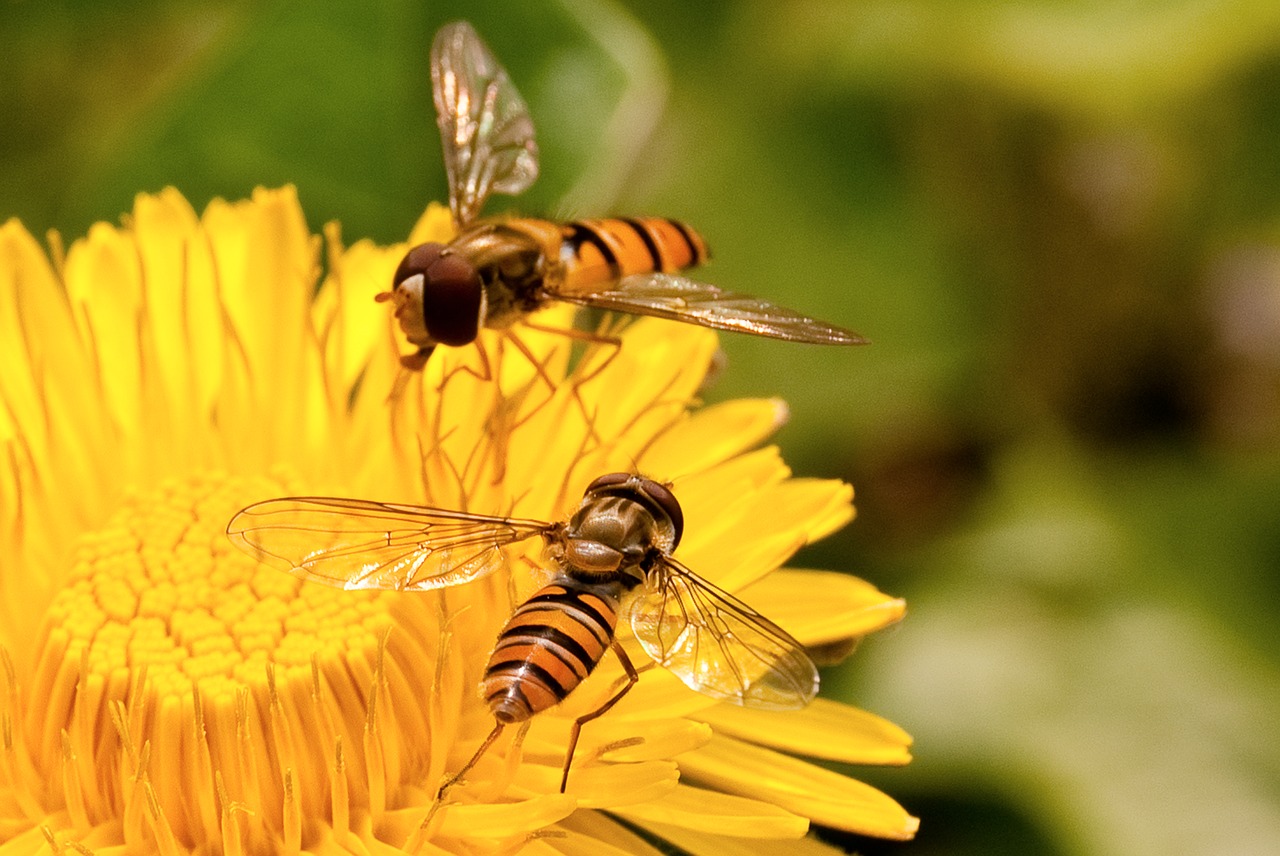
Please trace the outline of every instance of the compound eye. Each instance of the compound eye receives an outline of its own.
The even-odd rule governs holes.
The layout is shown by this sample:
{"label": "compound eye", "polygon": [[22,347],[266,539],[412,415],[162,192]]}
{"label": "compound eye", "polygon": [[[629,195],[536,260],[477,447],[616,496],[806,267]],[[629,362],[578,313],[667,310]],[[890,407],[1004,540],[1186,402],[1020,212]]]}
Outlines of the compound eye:
{"label": "compound eye", "polygon": [[589,495],[603,489],[614,488],[625,484],[636,477],[629,473],[611,473],[599,477],[592,481],[583,494]]}
{"label": "compound eye", "polygon": [[422,275],[426,279],[426,270],[437,260],[445,246],[439,243],[425,243],[414,247],[407,252],[395,271],[393,282],[393,287],[397,287],[410,278],[417,275]]}
{"label": "compound eye", "polygon": [[[483,284],[477,271],[472,264],[457,253],[439,253],[425,269],[425,282],[423,288],[423,317],[428,333],[434,341],[447,345],[456,346],[468,344],[476,339],[481,324],[484,305]],[[407,255],[402,267],[410,260]]]}
{"label": "compound eye", "polygon": [[680,542],[684,525],[682,508],[673,493],[665,486],[651,479],[640,477],[639,490],[651,500],[671,521],[674,529],[674,539],[671,549],[675,548]]}

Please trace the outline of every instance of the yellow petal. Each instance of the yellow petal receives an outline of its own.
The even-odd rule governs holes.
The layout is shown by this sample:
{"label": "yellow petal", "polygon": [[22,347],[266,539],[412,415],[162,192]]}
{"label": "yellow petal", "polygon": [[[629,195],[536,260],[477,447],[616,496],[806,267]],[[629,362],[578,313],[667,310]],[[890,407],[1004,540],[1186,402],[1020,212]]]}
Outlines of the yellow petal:
{"label": "yellow petal", "polygon": [[272,368],[286,369],[293,365],[304,337],[305,325],[317,270],[317,244],[309,233],[293,186],[272,190],[256,188],[252,200],[229,203],[222,200],[212,201],[201,218],[214,246],[221,296],[254,368],[263,371]]}
{"label": "yellow petal", "polygon": [[840,481],[823,479],[786,479],[790,474],[772,446],[741,456],[692,478],[680,481],[676,486],[682,502],[704,506],[710,513],[703,519],[686,515],[687,530],[685,550],[712,538],[738,544],[746,532],[753,538],[760,532],[792,531],[805,542],[823,537],[852,519],[852,487]]}
{"label": "yellow petal", "polygon": [[[207,221],[200,218],[189,232],[184,229],[183,200],[171,198],[167,190],[159,200],[143,196],[136,201],[134,218],[142,246],[159,245],[151,251],[156,258],[168,252],[178,257],[169,263],[180,267],[180,279],[157,280],[149,275],[148,294],[162,304],[176,299],[182,304],[177,319],[172,322],[178,341],[165,346],[163,336],[159,337],[158,353],[167,358],[173,348],[186,351],[186,372],[165,370],[183,389],[185,396],[173,396],[173,403],[185,403],[191,408],[193,439],[205,437],[204,425],[222,388],[230,353],[239,353],[223,300],[223,277],[219,267],[215,245],[221,236],[209,230]],[[156,326],[172,323],[165,312],[152,320]],[[151,238],[150,231],[159,228],[163,237]],[[176,241],[178,245],[165,248],[165,241]]]}
{"label": "yellow petal", "polygon": [[718,465],[679,480],[672,486],[683,508],[685,519],[685,535],[679,549],[684,552],[702,549],[703,545],[719,541],[727,529],[734,525],[752,506],[753,498],[763,487],[786,479],[790,474],[776,447],[770,446],[740,455]]}
{"label": "yellow petal", "polygon": [[682,785],[660,799],[616,809],[618,815],[639,821],[667,824],[712,834],[761,839],[790,839],[803,837],[809,828],[808,820],[774,805],[756,800]]}
{"label": "yellow petal", "polygon": [[716,733],[729,735],[757,744],[791,753],[848,763],[900,765],[910,762],[911,738],[905,731],[887,720],[862,710],[819,697],[801,711],[774,711],[752,710],[728,704],[721,704],[696,714],[697,718],[713,726]]}
{"label": "yellow petal", "polygon": [[679,558],[693,570],[727,591],[733,592],[765,576],[788,560],[806,541],[803,535],[791,529],[775,532],[765,530],[757,532],[750,540],[724,541],[718,547],[703,545],[697,551],[691,548],[680,553]]}
{"label": "yellow petal", "polygon": [[[583,727],[575,752],[575,763],[586,763],[597,756],[612,762],[631,763],[669,758],[703,745],[712,737],[711,728],[704,723],[681,718],[664,718],[642,719],[638,717],[624,718],[610,716],[596,720]],[[562,749],[567,743],[573,720],[565,716],[544,715],[536,718],[524,744],[526,752],[545,752],[549,754]]]}
{"label": "yellow petal", "polygon": [[[571,768],[568,781],[567,793],[574,796],[582,808],[611,808],[657,799],[674,788],[680,776],[675,763],[667,760],[628,764],[599,764],[580,766],[576,762]],[[558,790],[563,771],[561,759],[557,759],[554,766],[534,763],[527,757],[516,774],[514,787],[536,793],[554,792]]]}
{"label": "yellow petal", "polygon": [[20,651],[34,635],[37,620],[63,575],[60,560],[83,527],[97,524],[104,514],[101,490],[107,486],[119,490],[118,445],[112,421],[104,412],[92,361],[75,325],[65,293],[46,254],[17,220],[0,225],[0,394],[0,466],[6,486],[0,520],[12,570],[7,574],[3,639]]}
{"label": "yellow petal", "polygon": [[243,390],[248,406],[241,404],[240,423],[231,423],[231,414],[226,415],[232,433],[273,431],[258,440],[267,461],[277,460],[282,452],[303,456],[321,452],[310,443],[326,411],[318,406],[316,333],[312,325],[311,303],[319,268],[319,241],[309,233],[294,188],[288,187],[277,190],[256,189],[250,202],[229,203],[214,199],[201,218],[212,248],[218,292],[235,332],[235,346],[228,355],[228,371],[242,377]]}
{"label": "yellow petal", "polygon": [[404,246],[380,247],[366,239],[344,249],[340,246],[341,238],[335,223],[325,229],[329,252],[328,273],[316,297],[314,309],[315,324],[325,355],[326,364],[344,392],[349,392],[377,349],[386,346],[388,337],[393,336],[393,319],[387,303],[378,303],[374,296],[389,289],[394,271],[404,253]]}
{"label": "yellow petal", "polygon": [[140,407],[143,353],[141,343],[143,333],[139,251],[131,233],[103,223],[96,223],[90,230],[88,237],[72,244],[66,259],[66,281],[68,295],[81,327],[83,338],[94,345],[97,375],[104,389],[111,414],[129,436],[136,436],[141,415]]}
{"label": "yellow petal", "polygon": [[806,762],[726,736],[718,735],[705,747],[686,754],[679,759],[682,772],[691,781],[728,793],[764,800],[810,818],[815,823],[857,833],[906,841],[914,836],[920,822],[888,796],[870,786]]}
{"label": "yellow petal", "polygon": [[80,417],[97,411],[85,374],[92,371],[85,349],[71,315],[65,293],[45,253],[16,218],[0,226],[0,362],[5,368],[0,374],[0,439],[24,434],[33,445],[46,437],[46,395],[55,390],[60,403]]}
{"label": "yellow petal", "polygon": [[791,479],[760,490],[750,497],[751,501],[741,517],[729,531],[728,538],[735,544],[750,533],[765,531],[791,531],[802,534],[807,542],[824,537],[847,523],[854,516],[851,502],[853,494],[852,487],[840,481],[820,479]]}
{"label": "yellow petal", "polygon": [[540,828],[560,821],[575,810],[577,804],[571,795],[552,793],[513,803],[461,805],[449,805],[441,810],[442,818],[439,833],[442,837],[462,839],[502,839],[525,834],[530,830]]}
{"label": "yellow petal", "polygon": [[754,447],[769,437],[788,420],[789,412],[786,403],[779,398],[734,400],[706,407],[687,416],[659,436],[640,459],[640,470],[665,479],[673,479],[708,468]]}
{"label": "yellow petal", "polygon": [[432,200],[410,232],[408,243],[401,249],[401,254],[410,247],[429,242],[445,243],[451,240],[457,233],[449,207]]}
{"label": "yellow petal", "polygon": [[594,429],[599,436],[615,438],[626,443],[632,454],[637,454],[682,414],[686,403],[697,391],[717,345],[716,334],[699,327],[651,318],[640,318],[625,330],[621,349],[602,349],[594,356],[609,363],[598,376],[582,387],[595,399],[592,406]]}
{"label": "yellow petal", "polygon": [[664,856],[663,851],[659,851],[635,833],[602,812],[577,812],[559,823],[556,830],[568,833],[564,838],[544,838],[545,843],[566,856],[654,856]]}
{"label": "yellow petal", "polygon": [[[750,584],[776,568],[803,545],[845,523],[852,517],[852,489],[840,481],[813,479],[781,480],[786,474],[783,468],[768,476],[762,471],[756,475],[769,478],[769,482],[752,484],[744,479],[736,489],[725,489],[719,502],[707,497],[708,511],[719,510],[719,518],[707,519],[695,505],[686,514],[688,538],[680,546],[679,558],[693,570],[731,592]],[[758,455],[741,456],[764,462]]]}
{"label": "yellow petal", "polygon": [[[712,731],[703,724],[682,719],[670,720],[661,720],[646,724],[642,727],[623,721],[616,723],[616,727],[610,731],[601,730],[601,737],[614,737],[611,741],[600,741],[599,750],[604,760],[630,763],[674,757],[706,744],[712,738]],[[641,741],[633,744],[628,739]]]}
{"label": "yellow petal", "polygon": [[[718,703],[715,699],[692,690],[667,670],[655,667],[645,672],[640,682],[610,713],[620,719],[639,718],[681,717],[690,715]],[[633,663],[638,664],[649,661],[643,651],[630,635],[629,628],[624,628],[621,632]]]}
{"label": "yellow petal", "polygon": [[[211,384],[200,385],[195,379],[209,368],[202,363],[208,354],[194,349],[198,344],[208,344],[212,332],[218,331],[217,316],[199,315],[213,309],[206,292],[198,303],[191,274],[201,240],[198,218],[187,200],[172,186],[156,194],[138,194],[130,222],[141,267],[141,286],[147,342],[154,350],[154,361],[149,369],[158,375],[154,382],[180,421],[174,432],[187,438],[195,432],[194,420],[207,411],[208,399],[200,400],[196,396],[201,389],[208,390]],[[205,328],[199,338],[193,336],[193,322]]]}
{"label": "yellow petal", "polygon": [[784,626],[805,645],[816,646],[838,642],[870,633],[900,620],[906,612],[905,600],[884,595],[867,582],[851,575],[827,571],[781,569],[753,583],[738,593],[744,600],[766,611],[767,617]]}
{"label": "yellow petal", "polygon": [[[690,856],[759,856],[763,851],[759,845],[747,839],[709,834],[671,825],[646,823],[646,828]],[[830,846],[812,837],[790,840],[773,840],[768,843],[767,852],[770,856],[843,856],[845,850]]]}

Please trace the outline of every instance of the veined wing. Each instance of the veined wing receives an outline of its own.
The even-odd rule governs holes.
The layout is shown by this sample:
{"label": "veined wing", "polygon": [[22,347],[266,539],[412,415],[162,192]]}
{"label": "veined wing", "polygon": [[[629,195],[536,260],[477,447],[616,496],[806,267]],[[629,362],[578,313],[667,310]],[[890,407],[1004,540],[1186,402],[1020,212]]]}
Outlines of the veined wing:
{"label": "veined wing", "polygon": [[330,497],[287,497],[256,503],[238,512],[227,525],[227,534],[234,543],[251,555],[299,577],[346,589],[425,590],[465,583],[489,574],[502,564],[502,547],[538,535],[545,535],[557,525],[538,521],[479,515],[429,507]]}
{"label": "veined wing", "polygon": [[819,678],[816,666],[797,640],[733,596],[701,578],[669,556],[658,573],[652,574],[630,604],[630,623],[639,642],[652,659],[678,676],[687,686],[712,697],[755,708],[792,709],[805,706],[817,694]]}
{"label": "veined wing", "polygon": [[602,309],[653,316],[691,323],[716,329],[748,333],[767,337],[814,344],[864,344],[866,340],[854,332],[810,317],[760,298],[728,291],[678,275],[656,272],[626,276],[611,287],[583,292],[551,292],[556,299]]}
{"label": "veined wing", "polygon": [[490,193],[519,194],[529,187],[538,175],[538,152],[534,137],[534,127],[525,104],[506,72],[469,23],[460,21],[445,25],[436,35],[431,51],[431,72],[434,98],[450,190],[450,206],[459,228],[476,219]]}

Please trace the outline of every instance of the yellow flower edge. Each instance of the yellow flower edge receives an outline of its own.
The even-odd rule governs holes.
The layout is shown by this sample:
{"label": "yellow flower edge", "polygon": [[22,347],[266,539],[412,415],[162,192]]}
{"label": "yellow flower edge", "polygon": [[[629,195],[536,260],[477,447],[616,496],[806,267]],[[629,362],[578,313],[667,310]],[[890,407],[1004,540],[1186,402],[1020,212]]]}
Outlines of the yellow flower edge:
{"label": "yellow flower edge", "polygon": [[[507,568],[485,581],[436,593],[346,592],[305,582],[253,562],[224,538],[225,521],[244,504],[286,493],[326,493],[548,519],[564,518],[595,475],[627,469],[670,481],[686,512],[687,534],[678,556],[700,574],[758,605],[806,644],[825,645],[862,635],[901,617],[903,604],[844,574],[775,570],[799,547],[850,520],[852,491],[840,482],[791,478],[776,449],[758,446],[786,417],[779,400],[736,401],[698,409],[695,399],[717,345],[712,332],[646,318],[624,328],[619,349],[603,344],[576,355],[568,338],[524,328],[482,335],[479,347],[440,349],[422,374],[406,375],[397,362],[404,345],[374,294],[384,289],[406,246],[344,245],[336,224],[311,235],[292,187],[234,202],[216,200],[199,216],[175,189],[140,196],[121,226],[98,224],[64,251],[55,234],[47,253],[17,220],[0,225],[0,543],[0,632],[4,669],[0,707],[0,856],[60,848],[76,852],[232,853],[463,852],[483,847],[646,853],[644,842],[598,809],[707,853],[753,837],[811,852],[823,846],[802,837],[810,820],[875,836],[909,838],[916,820],[880,792],[782,753],[867,763],[905,764],[910,738],[874,716],[826,700],[793,715],[736,710],[690,691],[662,669],[648,669],[623,703],[584,729],[566,795],[557,792],[570,722],[608,696],[621,671],[612,657],[560,707],[536,717],[525,735],[507,733],[433,813],[435,788],[469,758],[494,722],[475,689],[496,632],[540,565],[537,543],[511,549]],[[413,241],[449,238],[448,210],[433,204],[413,231]],[[571,310],[556,307],[538,320],[547,326],[572,324]],[[646,661],[624,628],[619,635],[638,664]],[[773,721],[788,716],[785,742]]]}

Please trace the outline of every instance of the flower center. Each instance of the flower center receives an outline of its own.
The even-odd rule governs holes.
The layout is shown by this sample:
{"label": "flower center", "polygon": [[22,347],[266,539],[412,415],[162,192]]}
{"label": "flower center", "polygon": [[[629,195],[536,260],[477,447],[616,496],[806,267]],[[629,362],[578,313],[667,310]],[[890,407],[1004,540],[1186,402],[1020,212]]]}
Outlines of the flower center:
{"label": "flower center", "polygon": [[[297,843],[305,837],[301,819],[321,817],[344,829],[353,811],[379,813],[402,775],[440,770],[446,760],[428,738],[439,718],[440,690],[448,671],[439,668],[440,608],[438,599],[345,591],[305,582],[260,564],[236,549],[223,534],[230,515],[253,500],[289,492],[269,480],[206,477],[176,482],[130,500],[103,528],[80,538],[67,582],[49,607],[38,638],[24,724],[29,770],[46,805],[63,802],[77,826],[90,826],[123,816],[125,840],[170,842],[222,841],[226,851],[256,852],[266,840]],[[454,699],[464,698],[462,679],[447,680]]]}

